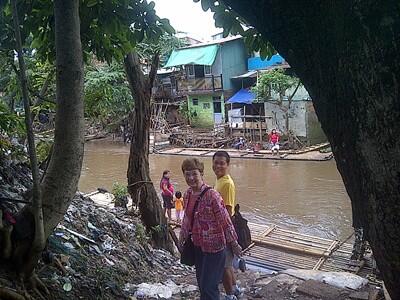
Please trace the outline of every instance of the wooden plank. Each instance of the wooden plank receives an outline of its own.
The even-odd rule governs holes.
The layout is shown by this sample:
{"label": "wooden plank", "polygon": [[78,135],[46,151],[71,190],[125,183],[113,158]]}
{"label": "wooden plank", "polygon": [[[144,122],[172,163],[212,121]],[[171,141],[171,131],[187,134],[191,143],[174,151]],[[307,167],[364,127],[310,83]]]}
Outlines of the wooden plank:
{"label": "wooden plank", "polygon": [[320,238],[311,236],[307,236],[294,232],[290,232],[284,231],[280,228],[279,227],[275,234],[299,240],[309,241],[323,245],[325,246],[323,247],[328,247],[332,242],[334,240],[321,240]]}
{"label": "wooden plank", "polygon": [[204,156],[212,152],[215,152],[215,150],[209,150],[205,152],[200,154],[200,156]]}
{"label": "wooden plank", "polygon": [[300,235],[298,236],[302,236],[312,238],[323,241],[332,242],[332,240],[330,239],[323,238],[309,235],[301,233],[298,233],[291,231],[280,228],[279,229],[279,230],[285,232]]}
{"label": "wooden plank", "polygon": [[308,240],[304,240],[300,239],[287,237],[281,236],[277,234],[274,234],[274,235],[270,237],[279,240],[286,241],[302,245],[313,247],[317,248],[321,250],[326,250],[329,245],[323,244],[318,244]]}
{"label": "wooden plank", "polygon": [[280,243],[273,241],[272,241],[265,239],[260,239],[254,238],[253,241],[257,244],[273,247],[279,248],[291,251],[307,254],[315,256],[325,256],[327,255],[323,251],[319,251],[314,249],[310,247],[299,247],[296,245],[292,243],[293,244],[285,243]]}
{"label": "wooden plank", "polygon": [[277,227],[276,225],[273,225],[271,226],[263,232],[262,231],[261,236],[265,237],[267,236],[274,231]]}

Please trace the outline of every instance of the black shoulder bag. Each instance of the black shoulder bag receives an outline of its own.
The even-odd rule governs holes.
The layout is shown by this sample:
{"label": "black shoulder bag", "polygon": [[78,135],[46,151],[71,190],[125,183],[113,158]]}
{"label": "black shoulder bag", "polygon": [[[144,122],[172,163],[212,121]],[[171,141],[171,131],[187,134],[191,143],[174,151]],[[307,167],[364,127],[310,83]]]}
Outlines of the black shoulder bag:
{"label": "black shoulder bag", "polygon": [[[192,266],[195,264],[195,247],[192,240],[192,236],[191,232],[190,232],[187,238],[186,239],[182,249],[180,262],[185,265]],[[198,197],[194,206],[191,220],[191,224],[190,231],[192,230],[193,227],[195,214],[199,203],[201,199],[204,195],[211,187],[206,187],[201,193]]]}

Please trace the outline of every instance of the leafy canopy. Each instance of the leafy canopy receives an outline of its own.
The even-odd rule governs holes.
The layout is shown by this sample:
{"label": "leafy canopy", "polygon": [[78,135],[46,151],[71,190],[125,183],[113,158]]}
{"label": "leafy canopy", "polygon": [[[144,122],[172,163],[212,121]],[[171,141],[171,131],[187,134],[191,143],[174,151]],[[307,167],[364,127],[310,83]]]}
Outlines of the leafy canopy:
{"label": "leafy canopy", "polygon": [[251,89],[255,92],[259,101],[266,101],[270,100],[271,92],[277,93],[281,100],[287,90],[292,88],[298,85],[299,79],[295,77],[285,74],[285,71],[281,69],[274,69],[276,70],[269,71],[262,73],[258,79],[257,85]]}
{"label": "leafy canopy", "polygon": [[249,25],[246,21],[221,0],[192,0],[195,2],[201,2],[202,9],[205,11],[209,10],[214,13],[215,26],[218,27],[223,28],[223,36],[226,37],[230,34],[235,35],[243,35],[245,43],[248,48],[253,51],[259,52],[262,58],[270,57],[277,53],[271,43],[262,38],[261,34],[253,27]]}
{"label": "leafy canopy", "polygon": [[[134,49],[136,45],[145,39],[149,41],[156,41],[163,33],[173,34],[174,30],[167,19],[160,18],[156,15],[154,2],[145,0],[80,0],[80,8],[79,6],[82,45],[85,59],[89,59],[93,53],[99,60],[111,63],[113,58],[119,60]],[[22,41],[28,47],[36,50],[37,54],[44,60],[51,62],[55,61],[54,19],[53,2],[46,0],[18,0],[18,12],[20,17]],[[0,7],[0,52],[10,52],[15,48],[14,36],[12,28],[12,14],[9,0],[2,0]],[[31,42],[27,44],[27,37],[31,37]]]}
{"label": "leafy canopy", "polygon": [[85,94],[84,98],[85,104],[85,112],[87,116],[93,119],[96,119],[105,123],[109,118],[122,117],[128,114],[128,112],[132,109],[133,101],[123,68],[121,64],[115,62],[110,65],[92,66],[87,68],[85,76]]}

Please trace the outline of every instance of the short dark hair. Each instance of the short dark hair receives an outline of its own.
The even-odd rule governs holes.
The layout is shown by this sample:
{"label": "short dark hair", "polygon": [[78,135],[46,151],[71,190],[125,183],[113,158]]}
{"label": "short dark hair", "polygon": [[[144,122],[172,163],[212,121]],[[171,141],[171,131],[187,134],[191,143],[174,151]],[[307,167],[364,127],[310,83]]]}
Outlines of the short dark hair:
{"label": "short dark hair", "polygon": [[169,170],[164,170],[162,175],[163,177],[171,171]]}
{"label": "short dark hair", "polygon": [[177,198],[181,198],[182,197],[182,193],[179,191],[178,190],[175,194],[176,199]]}
{"label": "short dark hair", "polygon": [[230,162],[230,155],[225,151],[221,150],[216,152],[215,152],[213,156],[213,160],[217,157],[225,157],[227,164],[231,163]]}

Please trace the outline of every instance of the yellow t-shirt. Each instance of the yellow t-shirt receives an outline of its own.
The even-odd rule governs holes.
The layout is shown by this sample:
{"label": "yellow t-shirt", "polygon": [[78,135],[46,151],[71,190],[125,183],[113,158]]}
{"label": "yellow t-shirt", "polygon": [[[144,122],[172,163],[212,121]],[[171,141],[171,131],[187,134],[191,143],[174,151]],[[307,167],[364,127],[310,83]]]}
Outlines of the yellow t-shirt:
{"label": "yellow t-shirt", "polygon": [[232,212],[233,214],[235,203],[235,185],[230,175],[226,175],[216,180],[215,186],[215,190],[217,190],[223,198],[225,206],[231,206],[232,208]]}
{"label": "yellow t-shirt", "polygon": [[183,206],[184,202],[183,198],[176,198],[175,203],[175,209],[178,210],[183,210]]}

